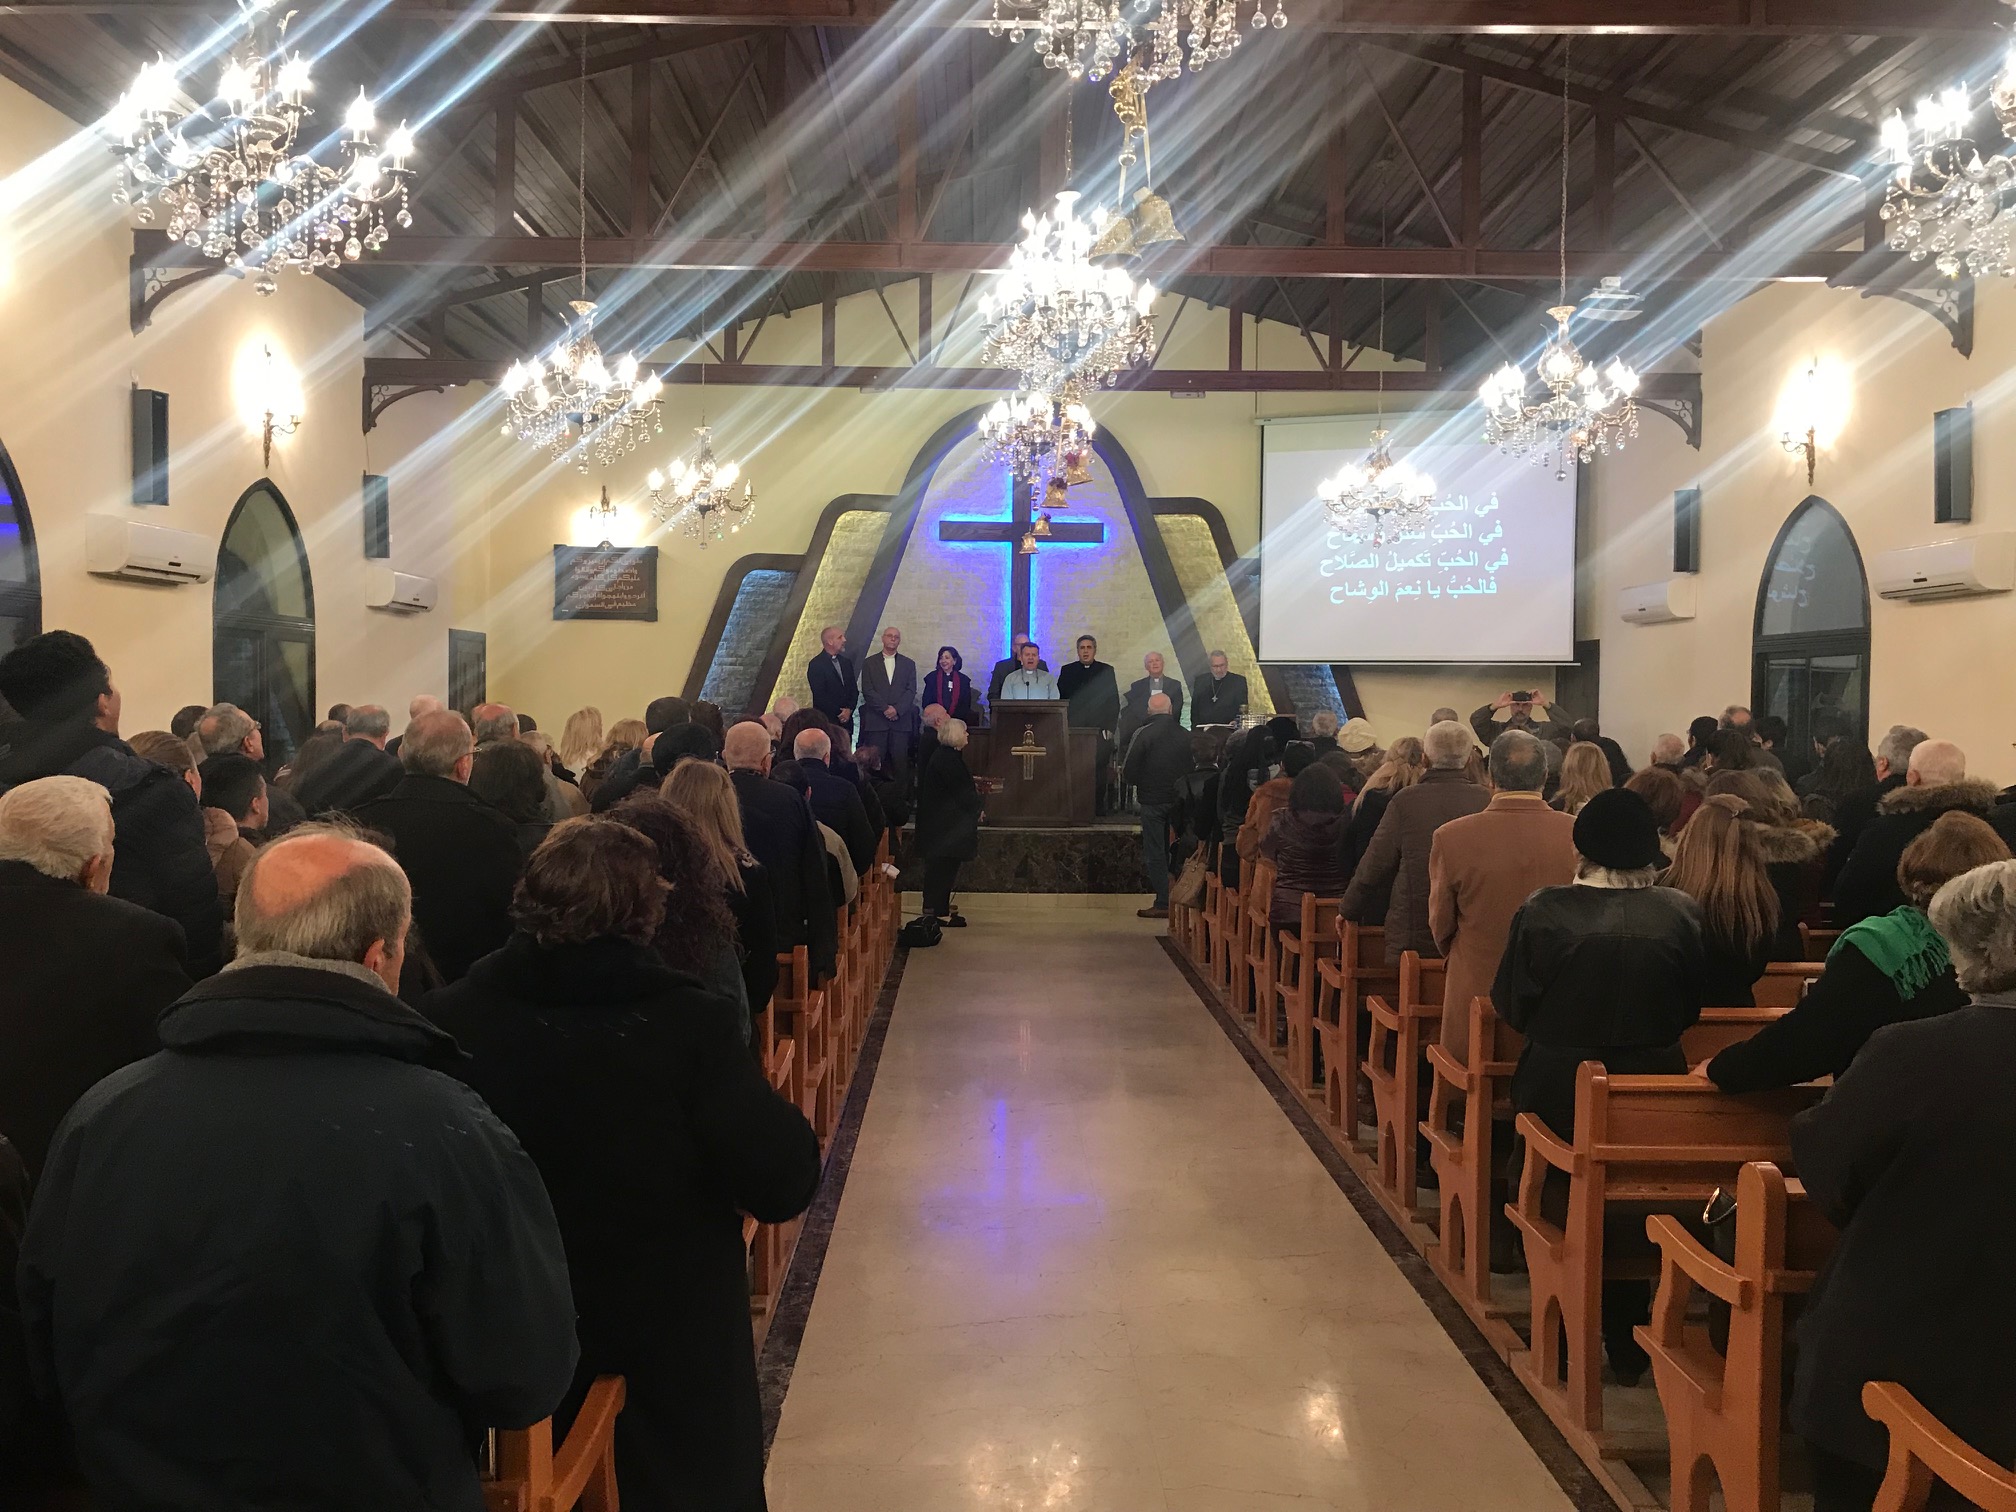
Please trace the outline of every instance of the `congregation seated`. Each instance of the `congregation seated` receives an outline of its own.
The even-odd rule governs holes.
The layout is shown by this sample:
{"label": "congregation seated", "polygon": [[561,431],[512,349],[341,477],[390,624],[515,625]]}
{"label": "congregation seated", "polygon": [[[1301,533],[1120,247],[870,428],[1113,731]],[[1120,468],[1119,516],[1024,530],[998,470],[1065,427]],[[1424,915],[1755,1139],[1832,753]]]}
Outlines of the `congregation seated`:
{"label": "congregation seated", "polygon": [[535,751],[525,742],[515,739],[478,747],[474,755],[468,784],[470,791],[503,813],[514,825],[514,835],[520,854],[528,857],[552,829],[544,765]]}
{"label": "congregation seated", "polygon": [[1287,803],[1293,780],[1318,760],[1313,746],[1298,740],[1275,746],[1267,754],[1278,755],[1278,764],[1270,763],[1259,770],[1265,774],[1252,790],[1235,838],[1235,848],[1240,859],[1250,861],[1258,860],[1260,842],[1270,830],[1274,817]]}
{"label": "congregation seated", "polygon": [[761,723],[746,721],[730,727],[721,753],[740,807],[743,831],[750,854],[766,868],[774,885],[778,951],[783,952],[806,945],[814,972],[831,974],[837,953],[836,895],[828,880],[826,848],[808,803],[785,786],[768,780],[772,767],[771,736]]}
{"label": "congregation seated", "polygon": [[222,917],[197,797],[179,775],[140,757],[117,735],[122,701],[106,666],[85,638],[59,629],[32,638],[0,657],[0,700],[18,716],[0,737],[0,792],[41,777],[69,774],[96,782],[109,793],[118,837],[109,886],[111,894],[173,919],[182,928],[192,977],[213,973],[222,962]]}
{"label": "congregation seated", "polygon": [[545,1179],[569,1258],[582,1354],[555,1426],[562,1429],[598,1374],[624,1377],[627,1403],[616,1429],[616,1471],[624,1502],[638,1508],[761,1507],[763,1453],[741,1213],[779,1223],[807,1207],[821,1175],[818,1139],[802,1114],[771,1088],[742,1045],[738,1005],[666,965],[655,947],[666,906],[658,849],[644,834],[616,820],[589,817],[560,824],[529,861],[512,906],[516,931],[504,948],[476,964],[465,980],[426,999],[426,1013],[455,1036],[469,1057],[456,1068],[515,1133]]}
{"label": "congregation seated", "polygon": [[1469,776],[1466,766],[1473,744],[1470,731],[1452,721],[1431,725],[1422,740],[1428,768],[1419,781],[1392,796],[1370,845],[1354,871],[1341,910],[1345,919],[1365,925],[1383,921],[1387,964],[1395,967],[1408,950],[1432,959],[1437,953],[1429,909],[1429,862],[1433,835],[1446,821],[1483,810],[1489,797]]}
{"label": "congregation seated", "polygon": [[833,740],[826,731],[819,728],[805,728],[796,735],[793,745],[794,758],[807,786],[811,808],[822,824],[841,838],[855,877],[865,872],[873,860],[878,843],[876,827],[871,824],[859,791],[853,782],[836,774],[829,763],[833,755]]}
{"label": "congregation seated", "polygon": [[[390,793],[358,808],[357,822],[390,838],[393,854],[412,886],[414,920],[428,967],[447,983],[460,979],[477,959],[500,947],[510,934],[509,905],[523,859],[512,819],[468,788],[475,757],[472,731],[459,714],[445,711],[414,719],[403,734],[400,759],[405,775]],[[416,968],[415,981],[425,980],[425,969]]]}
{"label": "congregation seated", "polygon": [[1748,806],[1732,795],[1708,797],[1683,831],[1660,883],[1693,898],[1702,912],[1704,959],[1701,993],[1704,1006],[1753,1006],[1755,985],[1772,957],[1781,906],[1757,838],[1760,826],[1744,822]]}
{"label": "congregation seated", "polygon": [[741,809],[728,774],[714,763],[684,762],[669,775],[659,792],[691,826],[715,873],[712,885],[719,888],[733,923],[733,942],[739,957],[744,994],[753,1021],[768,1009],[779,977],[777,956],[782,948],[778,935],[775,891],[769,870],[750,853],[743,831]]}
{"label": "congregation seated", "polygon": [[266,842],[269,819],[269,788],[256,761],[240,752],[228,752],[206,758],[198,770],[205,825],[206,850],[213,865],[217,892],[227,913],[257,848]]}
{"label": "congregation seated", "polygon": [[2016,1103],[2008,1094],[2016,1075],[2016,863],[2003,859],[1946,881],[1929,902],[1930,927],[1944,940],[1966,1007],[1877,1029],[1821,1102],[1793,1121],[1791,1150],[1808,1196],[1842,1231],[1802,1315],[1789,1418],[1812,1463],[1816,1512],[1864,1512],[1872,1506],[1886,1460],[1887,1434],[1863,1409],[1863,1385],[1881,1380],[1900,1384],[1954,1434],[1999,1466],[2016,1462],[2016,1380],[2008,1366],[2016,1341],[2016,1301],[2006,1281],[2006,1257],[2016,1243]]}
{"label": "congregation seated", "polygon": [[0,794],[0,957],[9,964],[0,977],[0,1132],[13,1142],[31,1179],[41,1172],[55,1129],[73,1104],[99,1079],[156,1051],[155,1016],[190,987],[183,933],[173,920],[107,893],[117,844],[113,811],[104,787],[78,776],[55,776],[33,780]]}
{"label": "congregation seated", "polygon": [[390,734],[390,717],[382,707],[371,704],[348,706],[340,743],[326,759],[294,781],[291,793],[310,817],[321,817],[333,812],[350,812],[396,787],[402,773],[397,759],[385,753]]}
{"label": "congregation seated", "polygon": [[2009,856],[2008,846],[1982,819],[1964,812],[1948,811],[1907,847],[1897,869],[1900,889],[1907,901],[1888,913],[1860,921],[1843,931],[1829,952],[1825,969],[1794,1008],[1747,1040],[1724,1049],[1700,1069],[1725,1092],[1749,1092],[1842,1074],[1877,1030],[1888,1024],[1938,1016],[1963,1006],[1967,999],[1955,976],[1945,941],[1929,922],[1926,910],[1937,889],[1956,877]]}
{"label": "congregation seated", "polygon": [[[1498,1015],[1526,1038],[1509,1087],[1514,1111],[1533,1114],[1564,1142],[1574,1137],[1577,1068],[1585,1061],[1599,1062],[1611,1073],[1683,1073],[1688,1069],[1679,1038],[1700,1016],[1705,965],[1701,908],[1692,898],[1657,883],[1664,861],[1653,816],[1641,798],[1615,788],[1591,798],[1574,821],[1573,840],[1580,861],[1573,884],[1540,888],[1520,907],[1513,919],[1490,998]],[[1641,1280],[1604,1281],[1601,1331],[1612,1370],[1624,1384],[1636,1384],[1650,1360],[1631,1332],[1649,1317],[1650,1287]]]}
{"label": "congregation seated", "polygon": [[1304,896],[1339,899],[1348,880],[1347,855],[1350,804],[1335,773],[1319,761],[1294,778],[1286,808],[1275,816],[1259,850],[1262,858],[1275,864],[1276,875],[1269,905],[1269,927],[1300,931]]}
{"label": "congregation seated", "polygon": [[1834,885],[1835,923],[1842,928],[1868,917],[1889,912],[1905,901],[1896,882],[1896,868],[1906,846],[1945,812],[1968,812],[1987,819],[2008,840],[2016,835],[2016,807],[1998,806],[1995,785],[1983,779],[1968,778],[1965,752],[1951,741],[1925,740],[1913,748],[1908,759],[1904,784],[1881,797],[1876,813],[1859,835]]}
{"label": "congregation seated", "polygon": [[474,1507],[481,1504],[470,1434],[529,1425],[550,1414],[568,1388],[578,1358],[566,1252],[537,1168],[478,1095],[435,1066],[454,1062],[450,1036],[394,996],[411,914],[407,880],[384,850],[343,830],[310,824],[260,851],[237,896],[238,957],[219,975],[185,992],[159,1018],[160,1051],[98,1082],[64,1120],[40,1177],[20,1260],[20,1294],[34,1376],[60,1405],[97,1507]]}

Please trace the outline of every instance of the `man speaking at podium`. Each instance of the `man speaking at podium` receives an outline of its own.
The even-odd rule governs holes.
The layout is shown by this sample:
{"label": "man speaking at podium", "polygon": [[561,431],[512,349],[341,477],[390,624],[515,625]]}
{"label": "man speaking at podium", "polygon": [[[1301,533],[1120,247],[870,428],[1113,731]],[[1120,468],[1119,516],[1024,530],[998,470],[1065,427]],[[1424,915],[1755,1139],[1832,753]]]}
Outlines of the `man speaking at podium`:
{"label": "man speaking at podium", "polygon": [[1002,701],[1056,700],[1060,697],[1056,678],[1039,666],[1040,648],[1034,641],[1024,641],[1017,647],[1018,667],[1003,679],[998,699]]}

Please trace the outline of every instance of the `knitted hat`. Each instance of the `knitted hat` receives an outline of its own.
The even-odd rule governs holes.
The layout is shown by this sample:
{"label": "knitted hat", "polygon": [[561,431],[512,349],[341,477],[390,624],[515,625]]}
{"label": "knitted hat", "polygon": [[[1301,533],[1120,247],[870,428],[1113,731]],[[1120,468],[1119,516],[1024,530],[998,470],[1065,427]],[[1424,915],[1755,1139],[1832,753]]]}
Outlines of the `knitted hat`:
{"label": "knitted hat", "polygon": [[1586,803],[1575,819],[1573,841],[1578,853],[1591,864],[1615,870],[1635,870],[1663,863],[1664,857],[1659,841],[1657,820],[1648,804],[1636,793],[1622,788],[1601,791]]}
{"label": "knitted hat", "polygon": [[1377,748],[1379,739],[1370,721],[1362,717],[1354,717],[1346,722],[1338,734],[1338,746],[1347,753],[1357,754]]}
{"label": "knitted hat", "polygon": [[691,758],[711,762],[717,760],[721,753],[721,744],[708,729],[698,724],[682,723],[662,732],[654,743],[651,755],[652,766],[662,775],[670,772],[679,760]]}

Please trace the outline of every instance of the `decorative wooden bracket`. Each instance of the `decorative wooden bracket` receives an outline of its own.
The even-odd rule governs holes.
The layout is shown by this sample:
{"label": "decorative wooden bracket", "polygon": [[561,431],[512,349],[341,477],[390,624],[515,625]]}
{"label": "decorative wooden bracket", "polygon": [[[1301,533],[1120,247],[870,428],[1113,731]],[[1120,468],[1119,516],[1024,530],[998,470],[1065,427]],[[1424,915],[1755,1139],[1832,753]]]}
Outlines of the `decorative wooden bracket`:
{"label": "decorative wooden bracket", "polygon": [[367,432],[375,429],[378,420],[391,406],[404,399],[425,393],[445,393],[445,386],[440,384],[415,384],[401,385],[376,382],[367,375],[362,384],[362,429]]}
{"label": "decorative wooden bracket", "polygon": [[1975,317],[1975,284],[1971,276],[1963,275],[1957,278],[1912,278],[1913,265],[1906,263],[1899,273],[1885,275],[1862,286],[1862,297],[1882,296],[1898,300],[1929,315],[1947,331],[1953,348],[1964,358],[1971,358],[1974,341]]}
{"label": "decorative wooden bracket", "polygon": [[1699,451],[1702,445],[1701,419],[1703,398],[1700,374],[1661,374],[1665,387],[1660,398],[1638,398],[1639,409],[1663,416],[1680,428],[1690,448]]}
{"label": "decorative wooden bracket", "polygon": [[[140,237],[136,234],[136,246],[129,259],[129,323],[132,333],[137,335],[150,325],[153,314],[172,294],[230,270],[214,264],[185,269],[157,265],[140,247]],[[231,275],[242,279],[244,273],[234,271]]]}

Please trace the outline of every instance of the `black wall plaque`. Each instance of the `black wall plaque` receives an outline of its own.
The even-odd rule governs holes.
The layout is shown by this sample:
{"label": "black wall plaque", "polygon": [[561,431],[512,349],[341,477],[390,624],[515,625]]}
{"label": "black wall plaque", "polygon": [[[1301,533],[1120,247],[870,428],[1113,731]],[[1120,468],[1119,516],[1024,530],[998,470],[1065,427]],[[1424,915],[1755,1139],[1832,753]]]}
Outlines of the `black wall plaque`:
{"label": "black wall plaque", "polygon": [[656,622],[657,616],[657,548],[653,546],[630,548],[554,546],[554,620],[632,620]]}

